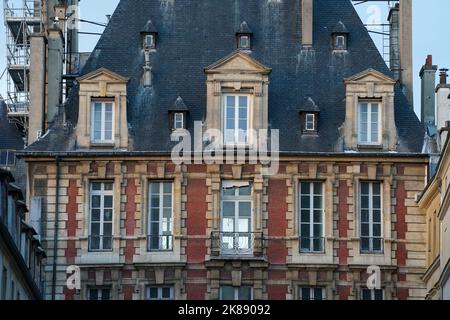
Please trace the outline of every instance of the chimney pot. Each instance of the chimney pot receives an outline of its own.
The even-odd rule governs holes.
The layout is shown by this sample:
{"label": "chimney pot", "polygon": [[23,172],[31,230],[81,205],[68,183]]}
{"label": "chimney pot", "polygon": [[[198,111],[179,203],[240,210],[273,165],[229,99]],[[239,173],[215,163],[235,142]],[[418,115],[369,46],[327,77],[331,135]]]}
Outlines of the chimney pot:
{"label": "chimney pot", "polygon": [[441,85],[445,85],[447,84],[447,80],[448,74],[446,73],[450,70],[446,68],[443,68],[439,70],[440,72],[440,83]]}
{"label": "chimney pot", "polygon": [[426,61],[426,65],[429,66],[433,65],[433,59],[432,55],[428,55]]}

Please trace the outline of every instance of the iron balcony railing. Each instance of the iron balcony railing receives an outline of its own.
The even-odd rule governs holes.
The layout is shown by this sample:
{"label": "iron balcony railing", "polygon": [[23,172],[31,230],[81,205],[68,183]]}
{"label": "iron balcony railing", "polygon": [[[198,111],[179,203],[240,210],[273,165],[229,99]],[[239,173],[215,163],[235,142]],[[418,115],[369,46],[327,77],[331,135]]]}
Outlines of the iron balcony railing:
{"label": "iron balcony railing", "polygon": [[107,235],[91,235],[88,240],[89,242],[89,251],[94,252],[108,252],[112,251],[113,247],[113,236],[111,235],[105,236]]}
{"label": "iron balcony railing", "polygon": [[151,235],[147,236],[147,250],[150,251],[172,251],[173,249],[173,236],[171,235]]}
{"label": "iron balcony railing", "polygon": [[299,237],[300,245],[300,253],[323,253],[325,250],[325,238],[323,237],[311,237],[301,236]]}
{"label": "iron balcony railing", "polygon": [[264,244],[263,233],[261,232],[222,232],[214,231],[211,235],[211,251],[213,256],[245,256],[262,257],[263,255]]}

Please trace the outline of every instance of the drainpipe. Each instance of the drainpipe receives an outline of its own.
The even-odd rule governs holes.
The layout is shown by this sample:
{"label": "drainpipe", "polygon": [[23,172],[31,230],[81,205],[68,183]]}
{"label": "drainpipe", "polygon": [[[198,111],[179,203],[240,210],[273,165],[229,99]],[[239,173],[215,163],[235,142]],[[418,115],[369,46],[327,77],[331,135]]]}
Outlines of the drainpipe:
{"label": "drainpipe", "polygon": [[55,213],[54,234],[54,238],[53,259],[52,282],[52,300],[56,300],[56,287],[57,257],[58,241],[59,219],[59,196],[60,174],[60,158],[58,155],[55,159],[56,165],[56,186]]}

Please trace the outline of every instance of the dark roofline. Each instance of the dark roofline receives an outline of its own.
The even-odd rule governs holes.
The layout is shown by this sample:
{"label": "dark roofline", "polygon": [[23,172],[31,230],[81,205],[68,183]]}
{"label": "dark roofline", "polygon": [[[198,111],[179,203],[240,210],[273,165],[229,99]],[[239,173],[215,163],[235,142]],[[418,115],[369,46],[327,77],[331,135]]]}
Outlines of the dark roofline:
{"label": "dark roofline", "polygon": [[[94,150],[96,151],[77,151],[51,152],[29,151],[31,152],[24,151],[17,154],[18,157],[26,159],[33,158],[51,158],[76,157],[74,158],[83,157],[109,157],[113,156],[120,157],[131,157],[154,156],[171,156],[171,152],[165,151],[121,151],[119,150],[103,151]],[[290,156],[300,156],[337,157],[364,157],[375,158],[380,157],[397,158],[395,157],[404,158],[410,157],[423,158],[428,158],[429,154],[419,153],[406,153],[384,152],[376,152],[372,153],[368,152],[364,153],[356,152],[314,152],[280,151],[278,155],[287,157]],[[196,153],[185,153],[192,156],[197,154]],[[247,151],[245,155],[249,155]]]}

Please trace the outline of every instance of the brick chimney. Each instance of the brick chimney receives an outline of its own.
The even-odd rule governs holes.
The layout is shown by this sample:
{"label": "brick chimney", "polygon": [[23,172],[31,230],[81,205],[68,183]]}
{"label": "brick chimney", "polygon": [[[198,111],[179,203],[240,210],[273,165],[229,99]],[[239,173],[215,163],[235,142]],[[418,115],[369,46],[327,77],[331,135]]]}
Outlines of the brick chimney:
{"label": "brick chimney", "polygon": [[399,3],[399,42],[400,68],[400,82],[402,85],[403,90],[411,106],[413,106],[413,60],[412,45],[413,41],[412,32],[412,0],[401,0]]}
{"label": "brick chimney", "polygon": [[428,55],[425,63],[420,72],[421,82],[421,120],[424,125],[435,125],[436,120],[435,105],[435,96],[436,78],[437,66],[433,64],[432,55]]}
{"label": "brick chimney", "polygon": [[313,0],[302,0],[301,5],[302,37],[301,42],[302,40],[302,46],[305,47],[311,47],[313,44],[313,11],[314,13],[313,4]]}

